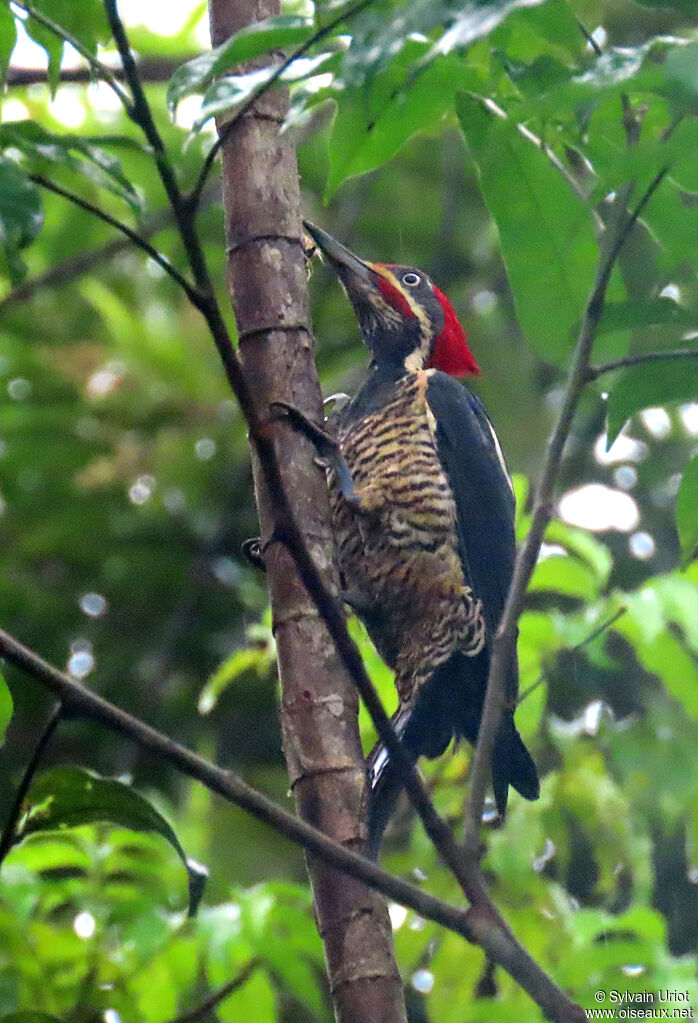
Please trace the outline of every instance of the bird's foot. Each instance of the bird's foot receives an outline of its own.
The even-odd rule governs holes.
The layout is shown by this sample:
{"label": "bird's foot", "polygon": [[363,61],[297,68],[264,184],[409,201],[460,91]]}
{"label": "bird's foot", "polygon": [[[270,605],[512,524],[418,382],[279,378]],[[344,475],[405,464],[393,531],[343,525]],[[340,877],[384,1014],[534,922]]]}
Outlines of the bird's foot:
{"label": "bird's foot", "polygon": [[344,500],[356,508],[360,508],[360,501],[355,492],[351,474],[335,438],[296,407],[282,400],[271,402],[270,407],[277,416],[284,416],[312,442],[316,448],[319,458],[318,464],[325,468],[331,468],[335,471],[340,492]]}
{"label": "bird's foot", "polygon": [[266,567],[263,555],[269,541],[263,542],[261,537],[254,537],[244,540],[241,547],[241,552],[243,556],[251,566],[261,571],[266,571]]}

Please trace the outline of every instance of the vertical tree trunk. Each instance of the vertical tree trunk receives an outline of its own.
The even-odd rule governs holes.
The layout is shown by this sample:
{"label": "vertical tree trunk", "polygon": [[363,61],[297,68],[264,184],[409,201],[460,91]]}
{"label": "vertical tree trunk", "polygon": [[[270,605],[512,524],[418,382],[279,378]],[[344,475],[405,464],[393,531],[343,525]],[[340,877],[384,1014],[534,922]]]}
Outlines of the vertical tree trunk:
{"label": "vertical tree trunk", "polygon": [[[280,90],[265,95],[234,129],[223,149],[223,200],[225,209],[229,288],[237,322],[243,367],[263,419],[271,400],[285,399],[320,422],[323,408],[314,364],[301,229],[298,175],[294,149],[278,130],[287,109],[287,94]],[[298,810],[306,820],[355,850],[362,844],[362,809],[367,797],[364,763],[358,735],[356,692],[314,607],[306,593],[284,546],[271,540],[265,555],[282,684],[281,721],[285,756]],[[359,883],[310,857],[308,863],[319,931],[323,940],[336,1018],[341,1023],[403,1023],[406,1019],[401,981],[394,956],[389,918],[382,898]],[[337,584],[332,567],[328,501],[323,473],[314,465],[311,445],[282,422],[275,426],[275,444],[289,500],[313,558],[335,591]],[[242,26],[280,13],[279,0],[208,0],[213,41],[217,45]],[[255,482],[263,538],[270,537],[272,515],[256,465]]]}

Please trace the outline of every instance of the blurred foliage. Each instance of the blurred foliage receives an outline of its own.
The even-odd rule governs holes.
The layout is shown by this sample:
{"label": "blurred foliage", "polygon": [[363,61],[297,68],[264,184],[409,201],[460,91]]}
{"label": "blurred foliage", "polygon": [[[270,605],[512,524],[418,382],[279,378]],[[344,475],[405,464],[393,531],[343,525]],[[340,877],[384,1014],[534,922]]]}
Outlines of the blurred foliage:
{"label": "blurred foliage", "polygon": [[[537,473],[597,260],[597,228],[664,174],[618,263],[594,352],[595,363],[696,346],[698,311],[695,248],[698,231],[698,22],[693,1],[515,0],[379,0],[312,41],[342,10],[335,2],[288,2],[282,19],[243,32],[211,56],[199,41],[205,4],[192,2],[166,36],[146,23],[127,25],[140,60],[172,58],[172,85],[148,84],[149,98],[183,187],[192,187],[212,139],[211,116],[245,101],[272,73],[230,74],[238,61],[281,47],[307,47],[288,69],[292,100],[287,129],[297,140],[306,212],[364,256],[425,266],[460,310],[483,374],[476,384],[495,422],[516,477],[519,539],[528,529],[528,477]],[[290,806],[276,717],[274,646],[263,583],[238,552],[256,528],[244,428],[202,324],[171,280],[102,222],[27,178],[42,175],[144,232],[177,268],[187,267],[152,160],[110,86],[59,84],[60,65],[76,54],[49,26],[58,22],[83,54],[111,59],[113,52],[99,0],[46,0],[14,4],[0,3],[0,66],[27,35],[46,50],[50,83],[6,90],[0,132],[0,485],[0,622],[51,661]],[[560,478],[560,513],[549,529],[520,626],[521,704],[516,718],[544,776],[540,802],[513,799],[506,826],[488,830],[486,867],[497,902],[530,952],[586,1007],[597,991],[680,991],[696,1003],[694,954],[698,934],[698,566],[692,559],[698,537],[698,359],[684,358],[624,367],[589,386],[576,420]],[[184,1016],[218,992],[221,998],[206,1018],[307,1023],[332,1019],[300,851],[121,740],[74,719],[61,722],[2,869],[0,885],[0,1018],[160,1022]],[[538,1020],[528,997],[504,973],[488,971],[479,950],[394,905],[391,911],[412,1021]],[[319,368],[326,393],[354,389],[365,361],[350,310],[329,271],[317,270],[312,281]],[[10,668],[0,680],[0,736],[9,722],[0,770],[3,792],[14,792],[47,712],[48,696]],[[386,847],[386,864],[450,899],[460,895],[406,808],[394,820]],[[457,826],[462,814],[468,750],[424,766],[438,807]],[[210,186],[198,223],[224,306],[224,226],[215,185]],[[187,919],[181,848],[209,868],[210,878],[198,917]],[[392,681],[357,623],[350,623],[386,704],[394,701]],[[367,748],[374,734],[363,708],[359,722]],[[61,813],[66,779],[76,783]]]}

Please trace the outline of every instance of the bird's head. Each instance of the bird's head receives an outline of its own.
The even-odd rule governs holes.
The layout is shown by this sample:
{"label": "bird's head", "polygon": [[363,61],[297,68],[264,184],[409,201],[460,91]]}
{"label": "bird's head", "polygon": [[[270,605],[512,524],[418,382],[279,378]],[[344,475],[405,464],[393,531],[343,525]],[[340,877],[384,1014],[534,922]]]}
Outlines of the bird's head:
{"label": "bird's head", "polygon": [[450,302],[424,272],[409,266],[366,262],[360,259],[324,231],[305,220],[304,227],[337,273],[357,316],[362,336],[376,364],[392,367],[403,367],[412,371],[433,367],[454,376],[479,375],[480,371],[467,343],[466,335]]}

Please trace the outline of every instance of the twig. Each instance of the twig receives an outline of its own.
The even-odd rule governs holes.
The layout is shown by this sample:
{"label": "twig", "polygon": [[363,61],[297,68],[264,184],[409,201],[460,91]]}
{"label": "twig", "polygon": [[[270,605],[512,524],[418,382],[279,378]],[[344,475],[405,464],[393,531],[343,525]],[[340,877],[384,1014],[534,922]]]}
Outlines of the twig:
{"label": "twig", "polygon": [[339,869],[344,870],[398,902],[466,937],[470,936],[466,913],[391,875],[370,861],[352,852],[286,811],[247,784],[233,772],[215,766],[161,732],[104,699],[45,661],[4,630],[0,629],[0,656],[33,678],[59,698],[65,710],[94,721],[127,738],[176,767],[180,772],[201,782],[206,787],[270,826],[290,840],[319,856]]}
{"label": "twig", "polygon": [[296,48],[253,93],[241,106],[229,121],[222,127],[219,135],[208,152],[188,201],[193,211],[197,209],[202,191],[217,155],[230,136],[234,127],[260,98],[270,90],[294,62],[301,57],[342,23],[352,19],[375,0],[359,0],[359,2],[345,10],[318,30],[307,40]]}
{"label": "twig", "polygon": [[596,366],[588,366],[586,380],[591,381],[598,379],[601,375],[620,369],[637,366],[646,363],[676,358],[680,359],[698,358],[698,347],[691,349],[680,349],[632,355]]}
{"label": "twig", "polygon": [[580,18],[575,18],[579,29],[596,56],[601,58],[603,51],[593,36],[579,19]]}
{"label": "twig", "polygon": [[19,785],[0,840],[0,868],[16,839],[16,829],[21,816],[25,799],[47,746],[51,739],[57,727],[62,715],[63,707],[62,703],[58,703],[53,709],[45,726],[37,741],[32,754]]}
{"label": "twig", "polygon": [[127,112],[131,112],[131,100],[127,93],[120,85],[113,71],[95,57],[83,43],[64,28],[26,0],[13,0],[16,4],[36,21],[59,38],[69,43],[88,63],[90,67],[114,92],[124,106]]}
{"label": "twig", "polygon": [[[0,315],[6,309],[14,307],[31,299],[39,290],[64,285],[93,270],[95,266],[108,261],[135,244],[132,238],[127,236],[115,239],[102,246],[83,251],[51,267],[42,273],[23,282],[11,290],[0,302]],[[156,212],[144,220],[139,236],[144,242],[172,224],[173,219],[172,207],[168,206],[164,209]],[[205,194],[201,201],[208,203],[214,200],[219,194],[218,186],[213,185]]]}
{"label": "twig", "polygon": [[163,255],[136,232],[121,221],[94,204],[78,195],[63,188],[41,175],[29,173],[28,178],[39,186],[60,196],[116,229],[124,235],[137,247],[143,251],[175,281],[185,292],[189,299],[195,307],[200,308],[201,297],[197,291]]}
{"label": "twig", "polygon": [[[627,612],[627,606],[622,606],[610,617],[603,622],[577,644],[569,648],[565,652],[571,654],[579,651],[588,645],[605,632],[621,617]],[[531,684],[526,690],[517,697],[517,706],[530,695],[547,679],[547,672],[542,672],[536,681]]]}
{"label": "twig", "polygon": [[608,227],[599,260],[595,281],[587,303],[570,370],[560,415],[550,439],[540,482],[537,489],[530,531],[517,555],[513,577],[501,621],[493,643],[489,677],[478,738],[471,769],[471,781],[465,815],[464,847],[469,858],[479,858],[479,834],[485,795],[490,775],[490,766],[494,740],[505,698],[505,678],[515,652],[518,620],[521,614],[528,585],[536,563],[545,531],[552,515],[552,499],[561,464],[563,452],[581,394],[587,382],[588,364],[597,328],[603,311],[607,287],[618,255],[639,217],[668,171],[665,167],[653,179],[631,215],[625,218],[625,195],[618,194],[615,227]]}
{"label": "twig", "polygon": [[118,49],[124,73],[133,97],[133,103],[130,113],[131,119],[140,127],[152,149],[158,171],[176,220],[198,289],[213,295],[213,290],[201,245],[195,230],[193,210],[180,189],[175,172],[160,133],[156,125],[140,79],[137,65],[130,47],[124,26],[119,14],[116,0],[104,0],[105,11]]}
{"label": "twig", "polygon": [[[141,80],[151,83],[167,82],[182,61],[192,59],[192,54],[189,58],[183,55],[179,61],[140,58],[138,62],[139,76]],[[46,83],[48,76],[46,68],[10,67],[7,72],[6,83],[7,88],[20,87]],[[94,74],[90,67],[79,66],[77,67],[61,68],[59,80],[61,84],[66,83],[89,84],[94,81]],[[123,70],[113,70],[113,77],[117,82],[123,78]]]}
{"label": "twig", "polygon": [[200,1005],[189,1011],[183,1013],[171,1020],[170,1023],[196,1023],[207,1018],[213,1010],[232,994],[246,984],[254,972],[260,966],[260,959],[253,958],[244,966],[233,979],[219,988],[202,1001]]}
{"label": "twig", "polygon": [[583,1012],[540,968],[528,954],[490,914],[487,905],[462,910],[398,878],[329,838],[322,832],[287,812],[239,778],[235,773],[215,766],[139,719],[117,707],[46,662],[4,630],[0,629],[0,655],[60,698],[65,711],[76,713],[126,737],[171,764],[182,773],[199,781],[207,788],[248,812],[287,838],[402,905],[480,945],[492,959],[507,970],[555,1023],[576,1023],[585,1019]]}

